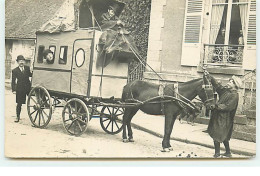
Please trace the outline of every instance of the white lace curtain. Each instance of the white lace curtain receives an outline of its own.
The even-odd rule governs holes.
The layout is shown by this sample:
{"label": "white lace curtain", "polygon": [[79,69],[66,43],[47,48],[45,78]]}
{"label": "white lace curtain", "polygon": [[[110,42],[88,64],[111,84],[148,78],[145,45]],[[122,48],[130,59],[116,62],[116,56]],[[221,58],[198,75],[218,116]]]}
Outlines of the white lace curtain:
{"label": "white lace curtain", "polygon": [[214,4],[215,3],[212,7],[211,22],[210,36],[209,41],[210,44],[215,44],[219,31],[222,19],[225,6],[226,5],[220,4],[218,3],[225,3],[225,0],[214,0]]}
{"label": "white lace curtain", "polygon": [[[239,7],[240,11],[240,15],[242,28],[243,36],[243,40],[246,38],[244,37],[246,33],[246,24],[247,20],[248,8],[248,4],[240,4]],[[239,0],[239,2],[248,2],[248,0]],[[245,42],[246,41],[242,42],[245,43]]]}

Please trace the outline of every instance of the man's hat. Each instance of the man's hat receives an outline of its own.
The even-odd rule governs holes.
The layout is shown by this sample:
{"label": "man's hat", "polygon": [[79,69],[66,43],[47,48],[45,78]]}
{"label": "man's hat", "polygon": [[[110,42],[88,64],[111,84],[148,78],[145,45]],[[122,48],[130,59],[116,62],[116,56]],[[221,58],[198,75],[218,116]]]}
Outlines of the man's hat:
{"label": "man's hat", "polygon": [[113,3],[113,4],[108,7],[108,8],[113,10],[114,11],[116,16],[119,16],[123,9],[124,5],[122,2],[122,4],[118,3]]}
{"label": "man's hat", "polygon": [[19,55],[19,57],[18,55],[16,61],[18,62],[20,60],[25,60],[25,59],[23,55]]}
{"label": "man's hat", "polygon": [[46,56],[50,53],[54,54],[53,53],[50,49],[49,49],[47,49],[43,51],[43,57],[46,58]]}
{"label": "man's hat", "polygon": [[238,88],[242,87],[242,80],[238,77],[234,75],[233,75],[231,79],[233,80],[235,84]]}

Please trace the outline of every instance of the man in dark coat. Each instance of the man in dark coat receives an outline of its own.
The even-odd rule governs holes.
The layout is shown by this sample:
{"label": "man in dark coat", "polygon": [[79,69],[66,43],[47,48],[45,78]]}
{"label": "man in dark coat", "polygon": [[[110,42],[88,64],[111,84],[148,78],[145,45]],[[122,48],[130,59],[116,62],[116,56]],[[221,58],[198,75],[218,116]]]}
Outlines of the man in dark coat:
{"label": "man in dark coat", "polygon": [[104,30],[115,27],[115,26],[120,24],[123,23],[119,19],[117,15],[117,10],[118,12],[119,6],[116,4],[109,6],[108,11],[105,13],[101,15],[101,28]]}
{"label": "man in dark coat", "polygon": [[12,85],[11,83],[13,93],[16,93],[16,104],[17,102],[16,111],[16,118],[15,122],[19,122],[22,104],[25,104],[26,99],[26,95],[28,95],[31,87],[31,84],[29,78],[30,76],[31,78],[32,74],[29,67],[24,65],[25,63],[25,58],[21,55],[19,55],[16,60],[19,66],[12,70]]}
{"label": "man in dark coat", "polygon": [[226,86],[222,86],[220,82],[218,82],[211,76],[210,76],[212,84],[216,89],[217,92],[219,96],[219,99],[216,105],[216,109],[212,111],[208,127],[208,132],[211,138],[213,138],[214,142],[215,152],[214,156],[215,158],[220,157],[220,143],[222,143],[223,141],[226,151],[223,155],[227,157],[231,157],[231,153],[229,143],[232,134],[233,128],[234,117],[237,109],[238,104],[239,96],[237,92],[238,88],[240,87],[242,83],[239,77],[233,76],[232,77],[229,81]]}

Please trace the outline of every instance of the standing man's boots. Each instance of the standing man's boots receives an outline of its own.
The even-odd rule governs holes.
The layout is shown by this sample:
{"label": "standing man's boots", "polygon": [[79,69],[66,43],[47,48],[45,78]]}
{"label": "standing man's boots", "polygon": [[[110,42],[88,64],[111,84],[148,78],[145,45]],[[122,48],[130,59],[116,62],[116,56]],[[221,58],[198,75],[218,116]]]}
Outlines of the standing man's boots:
{"label": "standing man's boots", "polygon": [[216,158],[220,157],[220,143],[216,141],[214,141],[215,153],[213,157]]}
{"label": "standing man's boots", "polygon": [[229,141],[225,141],[223,142],[226,150],[226,152],[222,155],[228,157],[232,157],[231,151],[230,150]]}
{"label": "standing man's boots", "polygon": [[17,104],[16,109],[16,116],[17,114],[16,119],[14,122],[18,123],[20,119],[21,107],[21,105],[19,104]]}
{"label": "standing man's boots", "polygon": [[20,116],[17,116],[15,121],[14,122],[18,123],[20,119]]}

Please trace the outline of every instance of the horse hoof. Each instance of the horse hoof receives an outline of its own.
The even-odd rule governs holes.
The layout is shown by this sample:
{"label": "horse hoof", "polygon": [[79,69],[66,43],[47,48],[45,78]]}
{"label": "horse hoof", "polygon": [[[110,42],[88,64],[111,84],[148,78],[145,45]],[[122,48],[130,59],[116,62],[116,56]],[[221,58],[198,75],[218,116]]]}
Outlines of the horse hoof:
{"label": "horse hoof", "polygon": [[123,142],[126,143],[129,141],[127,139],[123,139]]}
{"label": "horse hoof", "polygon": [[160,151],[163,152],[170,152],[169,148],[164,148]]}
{"label": "horse hoof", "polygon": [[167,148],[171,151],[173,151],[173,148],[171,147]]}
{"label": "horse hoof", "polygon": [[130,142],[134,142],[134,139],[133,138],[129,138],[128,141]]}

